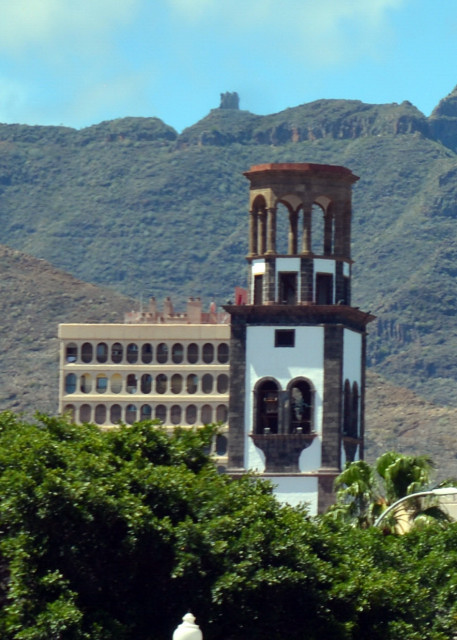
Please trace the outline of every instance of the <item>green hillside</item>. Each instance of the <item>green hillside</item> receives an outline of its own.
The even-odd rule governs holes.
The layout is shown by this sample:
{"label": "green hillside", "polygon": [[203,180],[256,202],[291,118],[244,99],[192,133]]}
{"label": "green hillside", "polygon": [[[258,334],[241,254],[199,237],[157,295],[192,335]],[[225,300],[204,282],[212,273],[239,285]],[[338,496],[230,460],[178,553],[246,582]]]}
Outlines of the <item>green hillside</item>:
{"label": "green hillside", "polygon": [[140,297],[172,295],[177,303],[189,295],[201,295],[208,303],[213,296],[220,303],[231,297],[235,284],[245,285],[247,240],[247,182],[241,173],[252,165],[265,162],[304,161],[343,164],[361,177],[354,190],[353,246],[354,268],[354,303],[379,316],[369,338],[369,365],[392,382],[417,390],[427,399],[457,406],[457,339],[454,319],[457,303],[455,282],[457,235],[457,104],[455,92],[442,101],[429,119],[409,103],[371,106],[358,101],[322,100],[263,117],[235,109],[216,109],[180,135],[157,118],[127,118],[104,123],[79,131],[61,127],[0,126],[0,242],[47,261],[82,280],[115,288],[122,295]]}

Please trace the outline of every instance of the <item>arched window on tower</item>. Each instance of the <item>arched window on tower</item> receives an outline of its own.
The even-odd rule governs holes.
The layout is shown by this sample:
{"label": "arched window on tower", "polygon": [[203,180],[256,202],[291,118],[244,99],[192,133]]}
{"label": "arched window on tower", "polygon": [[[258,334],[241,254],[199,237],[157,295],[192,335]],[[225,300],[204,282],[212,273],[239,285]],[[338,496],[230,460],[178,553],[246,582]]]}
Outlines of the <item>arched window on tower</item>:
{"label": "arched window on tower", "polygon": [[278,433],[279,425],[279,386],[273,379],[260,380],[255,389],[256,408],[255,433],[259,434]]}
{"label": "arched window on tower", "polygon": [[309,434],[312,430],[313,404],[313,390],[311,384],[306,380],[301,378],[293,380],[288,386],[289,398],[289,418],[288,433],[300,433]]}

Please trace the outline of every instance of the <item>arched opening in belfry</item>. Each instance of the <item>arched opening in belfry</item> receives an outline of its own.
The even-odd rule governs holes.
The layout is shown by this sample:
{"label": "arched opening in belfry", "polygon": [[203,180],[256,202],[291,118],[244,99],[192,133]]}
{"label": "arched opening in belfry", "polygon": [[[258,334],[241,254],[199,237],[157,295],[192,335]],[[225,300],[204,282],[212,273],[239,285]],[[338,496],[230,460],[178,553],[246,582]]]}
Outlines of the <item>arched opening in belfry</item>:
{"label": "arched opening in belfry", "polygon": [[266,252],[267,240],[267,212],[265,199],[261,196],[257,196],[254,201],[252,206],[251,237],[251,253],[255,255],[262,255]]}
{"label": "arched opening in belfry", "polygon": [[255,422],[255,433],[259,434],[278,433],[279,419],[279,385],[273,379],[264,379],[259,382],[256,389],[255,394],[256,409],[255,410],[256,417]]}
{"label": "arched opening in belfry", "polygon": [[289,399],[289,424],[288,433],[311,433],[312,427],[313,390],[311,384],[306,380],[301,378],[295,379],[288,385]]}

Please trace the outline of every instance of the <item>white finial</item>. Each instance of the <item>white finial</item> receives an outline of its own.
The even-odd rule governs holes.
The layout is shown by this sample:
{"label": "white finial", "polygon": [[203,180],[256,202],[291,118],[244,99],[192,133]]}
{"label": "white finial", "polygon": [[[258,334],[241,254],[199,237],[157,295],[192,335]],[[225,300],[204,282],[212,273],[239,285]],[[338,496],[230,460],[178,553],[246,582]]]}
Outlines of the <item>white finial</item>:
{"label": "white finial", "polygon": [[173,640],[203,640],[203,636],[201,631],[199,627],[195,622],[195,617],[192,613],[188,612],[183,617],[183,621],[175,630],[173,634]]}

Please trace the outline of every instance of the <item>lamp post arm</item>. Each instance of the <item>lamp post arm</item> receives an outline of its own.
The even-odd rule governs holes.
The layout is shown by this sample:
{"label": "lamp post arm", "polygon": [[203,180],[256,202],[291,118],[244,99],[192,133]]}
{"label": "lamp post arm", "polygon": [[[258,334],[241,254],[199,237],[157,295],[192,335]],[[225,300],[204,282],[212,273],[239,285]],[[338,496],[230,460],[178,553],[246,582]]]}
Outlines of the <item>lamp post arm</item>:
{"label": "lamp post arm", "polygon": [[378,527],[383,520],[398,506],[404,502],[412,498],[421,497],[432,495],[436,495],[434,490],[429,490],[427,491],[419,492],[412,494],[407,495],[401,498],[396,501],[385,510],[376,520],[374,524],[375,527]]}

